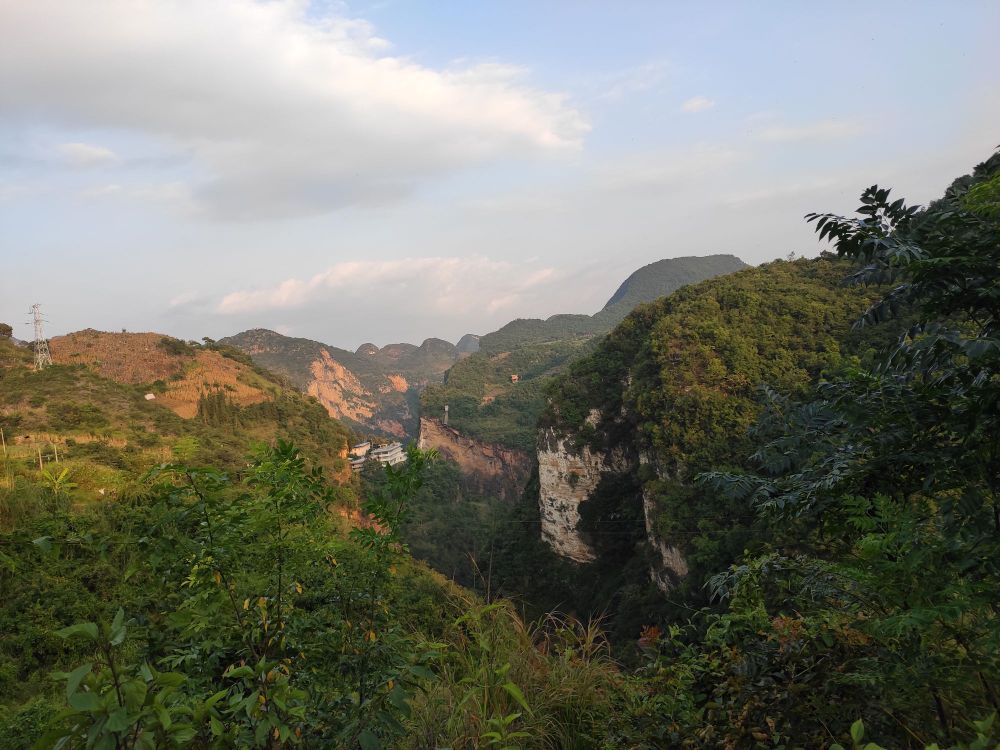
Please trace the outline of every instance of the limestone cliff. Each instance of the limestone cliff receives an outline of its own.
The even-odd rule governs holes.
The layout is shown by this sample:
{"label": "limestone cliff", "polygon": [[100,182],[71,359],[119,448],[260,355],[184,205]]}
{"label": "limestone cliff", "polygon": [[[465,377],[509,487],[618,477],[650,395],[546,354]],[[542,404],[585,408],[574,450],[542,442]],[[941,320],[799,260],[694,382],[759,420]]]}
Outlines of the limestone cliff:
{"label": "limestone cliff", "polygon": [[465,435],[433,418],[421,417],[418,446],[422,449],[436,449],[443,458],[455,462],[460,468],[465,486],[469,491],[489,497],[496,497],[509,502],[519,498],[531,473],[531,460],[529,455],[522,451],[480,441]]}
{"label": "limestone cliff", "polygon": [[559,554],[578,562],[589,562],[596,559],[596,553],[579,528],[580,518],[580,505],[589,498],[599,483],[608,463],[604,454],[591,451],[589,447],[573,449],[567,437],[558,435],[552,428],[541,432],[538,449],[539,483],[539,504],[542,538]]}
{"label": "limestone cliff", "polygon": [[[591,562],[600,557],[587,532],[581,528],[583,504],[593,499],[604,482],[629,486],[623,479],[633,476],[642,464],[649,463],[643,455],[636,459],[620,447],[607,451],[594,450],[590,445],[576,445],[573,435],[562,434],[550,427],[540,431],[538,445],[539,487],[539,507],[542,538],[558,554],[579,563]],[[688,573],[688,566],[679,549],[658,537],[654,531],[655,501],[646,491],[632,492],[634,502],[639,502],[641,495],[644,535],[654,556],[650,566],[650,579],[665,593]],[[592,428],[601,420],[600,411],[593,410],[585,422]]]}

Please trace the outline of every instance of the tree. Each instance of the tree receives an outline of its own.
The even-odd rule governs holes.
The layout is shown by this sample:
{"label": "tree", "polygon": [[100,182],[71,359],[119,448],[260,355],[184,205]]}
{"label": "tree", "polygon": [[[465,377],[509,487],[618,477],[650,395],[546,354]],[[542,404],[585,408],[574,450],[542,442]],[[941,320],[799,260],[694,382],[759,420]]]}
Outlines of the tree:
{"label": "tree", "polygon": [[0,338],[11,338],[13,334],[13,329],[9,324],[5,323],[0,323]]}
{"label": "tree", "polygon": [[874,185],[863,193],[857,218],[811,214],[821,238],[832,238],[839,254],[861,263],[850,281],[893,285],[857,323],[872,326],[907,310],[916,310],[921,320],[869,367],[849,367],[817,386],[810,398],[799,402],[768,391],[769,408],[754,430],[760,446],[752,458],[757,474],[705,473],[699,480],[734,503],[749,504],[775,535],[773,550],[743,561],[710,582],[716,595],[730,601],[730,612],[714,624],[717,648],[731,647],[728,660],[745,659],[756,679],[724,699],[752,716],[757,705],[782,716],[781,729],[801,744],[846,737],[847,723],[856,717],[901,748],[956,741],[971,730],[968,721],[997,710],[1000,697],[1000,628],[994,607],[1000,580],[1000,343],[997,191],[977,188],[994,185],[1000,170],[999,154],[953,185],[942,199],[923,210],[890,200],[890,191]]}

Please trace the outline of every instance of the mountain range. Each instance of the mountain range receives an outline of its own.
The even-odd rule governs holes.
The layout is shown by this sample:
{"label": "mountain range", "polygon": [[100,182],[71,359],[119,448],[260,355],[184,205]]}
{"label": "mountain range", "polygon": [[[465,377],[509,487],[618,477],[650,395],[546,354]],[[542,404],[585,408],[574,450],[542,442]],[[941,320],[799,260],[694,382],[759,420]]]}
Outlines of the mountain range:
{"label": "mountain range", "polygon": [[[461,382],[464,372],[478,371],[483,362],[506,352],[511,364],[518,361],[517,353],[539,345],[543,351],[534,351],[542,363],[538,371],[525,371],[525,380],[550,373],[568,359],[561,354],[565,348],[575,349],[596,336],[607,333],[638,304],[655,300],[687,284],[742,269],[747,265],[731,254],[661,260],[636,270],[620,286],[599,313],[592,315],[559,314],[546,319],[517,319],[486,335],[466,334],[455,344],[431,337],[418,346],[407,343],[390,344],[380,348],[367,342],[353,352],[314,340],[286,336],[268,329],[252,329],[219,340],[248,354],[259,365],[288,379],[295,387],[317,399],[333,417],[353,427],[359,433],[401,438],[415,437],[418,431],[421,393],[438,384]],[[448,373],[457,364],[469,361],[453,379]],[[439,393],[425,402],[433,408],[446,393]]]}

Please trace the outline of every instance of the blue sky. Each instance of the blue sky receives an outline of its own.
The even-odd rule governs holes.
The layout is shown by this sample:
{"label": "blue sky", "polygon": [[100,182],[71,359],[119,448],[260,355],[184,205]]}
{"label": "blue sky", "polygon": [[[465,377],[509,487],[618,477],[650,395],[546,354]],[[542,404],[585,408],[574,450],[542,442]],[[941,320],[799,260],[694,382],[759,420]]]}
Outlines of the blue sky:
{"label": "blue sky", "polygon": [[64,3],[57,0],[0,0],[0,25],[12,42],[0,47],[0,313],[24,336],[27,306],[41,301],[56,333],[87,327],[160,331],[187,338],[218,337],[259,325],[348,347],[491,331],[512,318],[596,311],[632,269],[664,257],[729,251],[752,263],[820,250],[801,216],[811,210],[851,211],[862,188],[877,181],[918,202],[926,201],[1000,145],[1000,53],[990,37],[1000,25],[1000,6],[993,2],[913,3],[422,2],[400,0],[360,3],[230,0]]}

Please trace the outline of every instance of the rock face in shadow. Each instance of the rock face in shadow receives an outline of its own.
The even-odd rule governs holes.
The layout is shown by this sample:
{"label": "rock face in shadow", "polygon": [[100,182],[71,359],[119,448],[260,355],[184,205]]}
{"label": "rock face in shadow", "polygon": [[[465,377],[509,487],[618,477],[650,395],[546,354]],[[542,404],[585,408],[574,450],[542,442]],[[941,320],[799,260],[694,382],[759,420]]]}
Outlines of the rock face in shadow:
{"label": "rock face in shadow", "polygon": [[480,441],[462,434],[437,419],[421,417],[418,446],[422,449],[436,449],[444,459],[454,462],[459,466],[463,477],[463,488],[472,493],[487,497],[494,497],[504,501],[513,502],[521,496],[532,470],[532,463],[530,455],[522,451]]}
{"label": "rock face in shadow", "polygon": [[580,506],[592,496],[605,473],[624,464],[620,456],[611,456],[591,450],[589,446],[575,447],[571,438],[550,428],[540,431],[537,452],[539,472],[539,507],[542,538],[556,553],[580,563],[590,562],[596,559],[597,553],[587,536],[580,528],[581,517]]}

